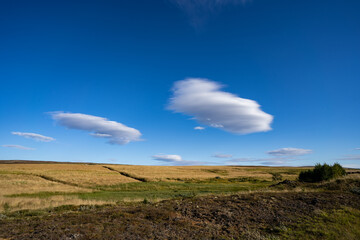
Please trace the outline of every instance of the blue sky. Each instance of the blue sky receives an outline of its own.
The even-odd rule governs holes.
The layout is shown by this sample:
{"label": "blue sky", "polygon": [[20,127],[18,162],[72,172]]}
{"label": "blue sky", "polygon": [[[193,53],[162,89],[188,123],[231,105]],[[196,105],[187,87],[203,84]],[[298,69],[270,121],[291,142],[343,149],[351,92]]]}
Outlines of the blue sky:
{"label": "blue sky", "polygon": [[239,0],[208,0],[56,1],[14,1],[0,2],[0,146],[0,159],[16,159],[68,161],[105,162],[126,164],[169,165],[206,164],[281,165],[296,166],[338,161],[346,166],[360,167],[360,94],[360,26],[360,1],[260,0],[245,1]]}

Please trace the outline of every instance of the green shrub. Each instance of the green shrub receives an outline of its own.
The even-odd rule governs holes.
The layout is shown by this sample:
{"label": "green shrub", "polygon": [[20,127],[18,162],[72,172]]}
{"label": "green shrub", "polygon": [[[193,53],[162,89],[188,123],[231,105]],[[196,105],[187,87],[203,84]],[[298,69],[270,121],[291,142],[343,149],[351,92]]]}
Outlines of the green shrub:
{"label": "green shrub", "polygon": [[346,171],[345,170],[340,164],[336,163],[335,163],[332,168],[332,170],[334,178],[346,175]]}
{"label": "green shrub", "polygon": [[331,166],[327,164],[320,165],[322,164],[316,164],[314,168],[315,169],[303,171],[299,174],[299,180],[303,182],[316,182],[325,181],[346,175],[345,169],[340,165],[340,164],[336,163],[332,166]]}

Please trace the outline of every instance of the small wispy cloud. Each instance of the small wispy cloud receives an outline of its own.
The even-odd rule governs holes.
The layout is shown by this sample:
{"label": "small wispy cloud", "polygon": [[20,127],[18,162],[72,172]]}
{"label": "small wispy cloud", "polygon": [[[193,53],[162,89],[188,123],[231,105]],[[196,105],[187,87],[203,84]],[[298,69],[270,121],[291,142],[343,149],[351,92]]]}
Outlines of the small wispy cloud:
{"label": "small wispy cloud", "polygon": [[249,158],[233,158],[235,159],[230,159],[226,161],[227,164],[231,164],[245,162],[250,162],[257,161],[257,159]]}
{"label": "small wispy cloud", "polygon": [[154,155],[151,157],[155,160],[168,163],[172,165],[180,166],[189,165],[199,165],[206,164],[206,162],[194,161],[185,160],[179,155],[170,155],[162,154],[160,155]]}
{"label": "small wispy cloud", "polygon": [[19,145],[2,145],[2,147],[13,148],[19,149],[22,150],[36,150],[33,148],[27,147]]}
{"label": "small wispy cloud", "polygon": [[193,78],[189,78],[181,81],[175,82],[173,89],[173,95],[168,106],[168,109],[177,112],[189,115],[202,124],[221,129],[232,133],[241,134],[246,134],[258,132],[265,132],[271,130],[270,124],[272,124],[273,116],[262,111],[259,104],[255,101],[249,99],[241,98],[233,94],[219,90],[223,87],[218,83],[207,79]]}
{"label": "small wispy cloud", "polygon": [[264,165],[284,165],[288,164],[291,160],[294,160],[294,158],[278,157],[274,157],[276,158],[257,158],[259,159],[253,158],[239,158],[231,159],[226,161],[226,164],[231,164],[229,165],[244,163],[254,163]]}
{"label": "small wispy cloud", "polygon": [[231,159],[226,161],[226,164],[252,163],[255,163],[268,166],[281,166],[288,165],[292,162],[296,160],[299,160],[299,157],[308,154],[312,153],[312,150],[308,149],[292,148],[283,148],[275,150],[266,152],[269,155],[273,157],[255,158],[239,158]]}
{"label": "small wispy cloud", "polygon": [[281,159],[270,159],[270,160],[262,162],[261,163],[262,165],[271,166],[283,166],[288,164],[289,162],[289,161]]}
{"label": "small wispy cloud", "polygon": [[312,153],[312,150],[308,149],[294,148],[283,148],[279,149],[266,152],[270,155],[277,156],[299,156],[308,154]]}
{"label": "small wispy cloud", "polygon": [[11,132],[11,134],[20,136],[31,139],[38,141],[47,142],[55,141],[55,139],[51,137],[50,137],[35,133],[18,132]]}
{"label": "small wispy cloud", "polygon": [[355,148],[355,150],[360,150],[360,148]]}
{"label": "small wispy cloud", "polygon": [[207,21],[210,16],[217,13],[217,12],[221,11],[224,6],[231,6],[242,5],[252,0],[168,0],[175,5],[185,13],[189,19],[191,25],[196,28],[203,26]]}
{"label": "small wispy cloud", "polygon": [[213,155],[212,156],[212,157],[219,158],[231,158],[234,156],[230,154],[215,154]]}
{"label": "small wispy cloud", "polygon": [[344,157],[336,159],[339,160],[360,160],[360,155],[345,155]]}
{"label": "small wispy cloud", "polygon": [[114,144],[118,144],[123,145],[133,141],[141,141],[141,135],[140,131],[134,128],[129,127],[121,123],[115,121],[111,121],[105,118],[96,116],[79,113],[52,112],[51,112],[50,114],[55,121],[59,124],[70,129],[75,129],[87,131],[91,131],[90,135],[96,137],[101,138],[105,138],[109,139],[109,143]]}
{"label": "small wispy cloud", "polygon": [[167,162],[178,162],[183,161],[182,157],[179,155],[154,155],[152,156],[154,160],[162,161]]}
{"label": "small wispy cloud", "polygon": [[195,129],[193,130],[204,130],[205,128],[206,127],[197,126],[193,128]]}

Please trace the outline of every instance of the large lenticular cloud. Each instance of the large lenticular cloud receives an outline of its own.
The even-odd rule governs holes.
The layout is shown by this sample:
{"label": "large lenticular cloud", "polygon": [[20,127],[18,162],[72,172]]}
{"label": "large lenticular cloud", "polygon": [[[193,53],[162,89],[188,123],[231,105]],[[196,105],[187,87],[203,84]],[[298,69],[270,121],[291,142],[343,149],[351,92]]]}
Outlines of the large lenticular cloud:
{"label": "large lenticular cloud", "polygon": [[213,127],[219,128],[232,133],[242,134],[246,134],[258,132],[265,132],[271,130],[270,125],[273,119],[273,116],[262,111],[259,104],[255,101],[247,99],[241,98],[233,94],[219,90],[223,87],[219,83],[211,81],[207,79],[193,78],[189,78],[175,83],[173,89],[173,96],[170,100],[168,107],[171,110],[192,116],[200,123]]}
{"label": "large lenticular cloud", "polygon": [[123,145],[128,143],[132,141],[140,141],[141,133],[136,129],[127,126],[121,123],[115,121],[111,121],[105,118],[100,117],[96,116],[79,113],[52,112],[50,116],[61,125],[71,129],[76,129],[81,130],[90,131],[92,136],[103,138],[108,138],[110,143]]}

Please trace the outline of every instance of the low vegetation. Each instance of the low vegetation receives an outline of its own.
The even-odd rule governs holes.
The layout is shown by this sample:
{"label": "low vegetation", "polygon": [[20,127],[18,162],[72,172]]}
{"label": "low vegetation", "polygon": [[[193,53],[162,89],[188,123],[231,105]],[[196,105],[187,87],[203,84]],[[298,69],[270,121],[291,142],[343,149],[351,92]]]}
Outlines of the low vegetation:
{"label": "low vegetation", "polygon": [[[20,163],[16,164],[0,164],[0,238],[21,239],[192,239],[354,239],[360,239],[360,171],[351,169],[348,176],[342,177],[345,170],[339,165],[317,165],[314,169],[306,168],[285,168],[222,166],[207,166],[173,167],[84,164],[29,164]],[[301,181],[304,172],[312,177],[310,181]],[[322,181],[315,181],[319,173]],[[95,181],[99,175],[99,182]]]}
{"label": "low vegetation", "polygon": [[119,165],[109,165],[78,163],[31,162],[19,161],[7,161],[0,165],[0,212],[6,208],[10,211],[26,209],[35,209],[59,206],[66,204],[97,204],[138,201],[143,201],[145,198],[153,202],[173,198],[187,196],[204,195],[213,193],[224,194],[230,194],[245,191],[252,191],[261,189],[272,184],[274,177],[280,175],[287,179],[295,179],[303,168],[290,168],[278,167],[274,168],[262,167],[216,166],[143,166]]}
{"label": "low vegetation", "polygon": [[[153,203],[145,199],[140,203],[86,206],[64,206],[43,211],[21,211],[3,214],[0,220],[0,237],[16,239],[174,239],[249,239],[253,240],[270,239],[339,239],[354,240],[360,238],[360,195],[349,192],[334,192],[324,191],[316,192],[306,191],[304,192],[264,192],[232,194],[227,196],[219,195],[184,197]],[[25,217],[27,221],[22,221]]]}
{"label": "low vegetation", "polygon": [[331,166],[327,164],[317,164],[314,169],[303,171],[299,174],[299,180],[303,182],[318,182],[325,181],[336,178],[341,177],[346,175],[346,171],[345,170],[340,164],[336,163],[335,164]]}

